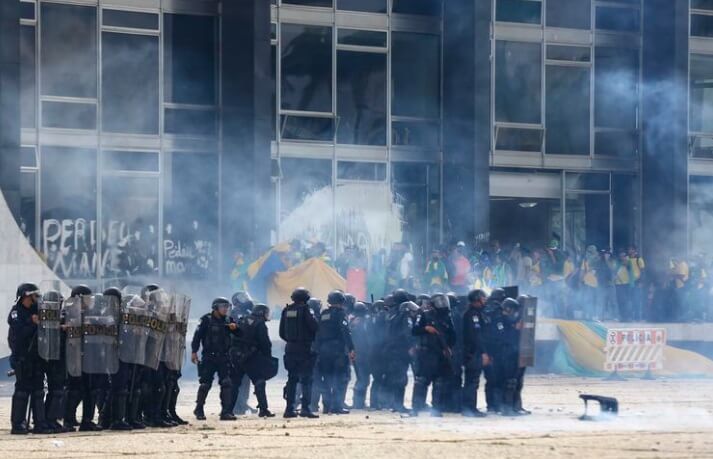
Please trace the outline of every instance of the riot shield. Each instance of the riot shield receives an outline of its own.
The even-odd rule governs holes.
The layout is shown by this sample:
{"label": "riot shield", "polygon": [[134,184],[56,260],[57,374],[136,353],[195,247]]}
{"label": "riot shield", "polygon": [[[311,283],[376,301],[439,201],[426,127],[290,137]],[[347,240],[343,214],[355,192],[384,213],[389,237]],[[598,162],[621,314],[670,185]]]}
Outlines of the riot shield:
{"label": "riot shield", "polygon": [[147,325],[148,336],[147,337],[145,357],[145,366],[157,370],[163,353],[164,342],[166,338],[171,307],[171,300],[169,295],[161,289],[150,292],[147,304],[147,312],[149,315],[149,321]]}
{"label": "riot shield", "polygon": [[522,309],[521,316],[521,320],[522,326],[520,331],[519,354],[519,368],[532,367],[535,363],[535,337],[537,310],[538,298],[530,296],[525,296],[518,298]]}
{"label": "riot shield", "polygon": [[120,361],[130,364],[145,365],[146,357],[146,349],[148,338],[148,326],[151,317],[147,309],[147,304],[139,296],[133,295],[123,296],[119,327],[119,357]]}
{"label": "riot shield", "polygon": [[168,329],[164,345],[164,350],[162,358],[169,370],[180,371],[185,357],[186,341],[186,337],[189,313],[191,304],[191,298],[182,294],[176,294],[171,296],[171,312],[169,318]]}
{"label": "riot shield", "polygon": [[61,334],[60,325],[60,314],[62,302],[61,294],[57,291],[47,291],[40,302],[38,307],[39,313],[38,340],[38,352],[40,357],[47,361],[60,359]]}
{"label": "riot shield", "polygon": [[118,370],[118,326],[119,300],[114,296],[95,295],[94,300],[90,307],[86,308],[83,315],[83,344],[82,349],[83,353],[82,368],[84,373],[93,374],[115,374]]}
{"label": "riot shield", "polygon": [[91,297],[83,297],[75,296],[65,300],[63,306],[64,323],[66,336],[65,343],[66,366],[68,374],[73,377],[81,377],[82,371],[82,307],[83,303],[91,302]]}

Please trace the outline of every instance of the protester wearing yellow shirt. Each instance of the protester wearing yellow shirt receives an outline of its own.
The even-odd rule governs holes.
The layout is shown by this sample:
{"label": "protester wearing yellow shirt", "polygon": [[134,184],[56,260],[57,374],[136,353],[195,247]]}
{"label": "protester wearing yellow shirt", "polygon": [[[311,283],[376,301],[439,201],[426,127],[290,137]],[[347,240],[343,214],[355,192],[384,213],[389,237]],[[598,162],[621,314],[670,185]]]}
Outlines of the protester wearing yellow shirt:
{"label": "protester wearing yellow shirt", "polygon": [[643,319],[643,295],[645,270],[646,266],[643,257],[640,256],[635,246],[631,245],[628,249],[628,262],[630,278],[630,282],[632,286],[631,294],[632,314],[632,320],[639,320]]}
{"label": "protester wearing yellow shirt", "polygon": [[631,266],[630,260],[626,252],[622,251],[618,255],[618,259],[616,264],[614,280],[619,317],[626,321],[634,319],[634,311],[632,311],[632,292],[633,286],[631,281],[633,276],[630,274]]}

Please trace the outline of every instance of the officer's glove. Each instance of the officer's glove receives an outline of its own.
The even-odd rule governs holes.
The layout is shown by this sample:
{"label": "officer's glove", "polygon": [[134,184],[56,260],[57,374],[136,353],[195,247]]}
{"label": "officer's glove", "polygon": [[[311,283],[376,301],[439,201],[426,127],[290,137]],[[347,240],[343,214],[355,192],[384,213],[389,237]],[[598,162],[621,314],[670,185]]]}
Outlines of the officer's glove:
{"label": "officer's glove", "polygon": [[349,358],[352,363],[354,363],[356,360],[356,352],[352,350],[352,351],[349,352]]}
{"label": "officer's glove", "polygon": [[427,333],[436,335],[439,334],[438,330],[434,327],[430,325],[428,325],[424,327],[424,328]]}
{"label": "officer's glove", "polygon": [[200,362],[199,361],[197,353],[192,353],[191,356],[191,362],[196,365]]}
{"label": "officer's glove", "polygon": [[484,353],[482,355],[482,364],[483,366],[487,366],[490,365],[491,361],[491,359],[489,355]]}

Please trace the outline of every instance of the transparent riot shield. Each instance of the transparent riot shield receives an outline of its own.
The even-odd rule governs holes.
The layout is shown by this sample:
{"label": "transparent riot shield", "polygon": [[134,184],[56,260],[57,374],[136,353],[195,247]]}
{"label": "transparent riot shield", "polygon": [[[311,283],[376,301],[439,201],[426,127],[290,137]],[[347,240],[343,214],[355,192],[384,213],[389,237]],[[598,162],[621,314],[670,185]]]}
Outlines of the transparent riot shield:
{"label": "transparent riot shield", "polygon": [[120,308],[119,300],[114,296],[95,295],[92,305],[83,312],[83,358],[82,365],[84,373],[93,374],[113,374],[117,372],[119,364],[118,349],[118,315]]}
{"label": "transparent riot shield", "polygon": [[165,340],[162,361],[164,361],[168,369],[176,371],[180,371],[184,362],[186,346],[186,337],[189,313],[191,304],[191,298],[182,294],[176,294],[171,296],[171,314],[170,312],[167,334]]}
{"label": "transparent riot shield", "polygon": [[73,377],[80,377],[82,373],[82,307],[83,303],[91,302],[91,297],[81,297],[77,296],[66,299],[63,304],[63,313],[66,339],[65,340],[65,345],[66,365],[68,374]]}
{"label": "transparent riot shield", "polygon": [[532,367],[535,363],[535,335],[537,312],[538,298],[530,296],[522,296],[518,298],[522,308],[521,317],[522,324],[520,332],[519,353],[519,368]]}
{"label": "transparent riot shield", "polygon": [[121,311],[119,327],[119,357],[120,361],[131,364],[145,365],[146,359],[146,349],[149,332],[148,325],[152,316],[148,312],[146,302],[136,295],[128,295],[123,297]]}
{"label": "transparent riot shield", "polygon": [[62,295],[57,291],[47,291],[44,294],[38,308],[39,312],[38,341],[38,352],[40,357],[47,361],[60,359],[61,334],[60,323],[60,315],[62,303]]}
{"label": "transparent riot shield", "polygon": [[144,366],[157,370],[163,353],[163,349],[168,329],[168,324],[171,307],[171,298],[164,290],[158,289],[150,293],[147,302],[147,312],[149,316],[149,321],[147,325],[148,336],[146,344],[145,361]]}

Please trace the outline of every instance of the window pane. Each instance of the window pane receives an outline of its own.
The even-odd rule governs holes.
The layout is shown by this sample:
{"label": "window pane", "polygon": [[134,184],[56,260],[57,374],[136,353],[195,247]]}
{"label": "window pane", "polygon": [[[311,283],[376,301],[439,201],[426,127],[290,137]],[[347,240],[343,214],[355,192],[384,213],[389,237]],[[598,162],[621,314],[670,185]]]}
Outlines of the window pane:
{"label": "window pane", "polygon": [[691,8],[694,9],[698,9],[713,10],[713,0],[691,0]]}
{"label": "window pane", "polygon": [[348,45],[357,45],[377,47],[387,47],[387,33],[385,32],[360,30],[348,29],[338,29],[338,43]]}
{"label": "window pane", "polygon": [[332,29],[329,27],[282,24],[281,29],[282,75],[281,90],[282,109],[299,110],[322,112],[332,112]]}
{"label": "window pane", "polygon": [[91,104],[43,101],[42,104],[42,126],[49,128],[83,129],[92,130],[96,130],[96,104]]}
{"label": "window pane", "polygon": [[291,115],[281,115],[281,138],[287,140],[304,140],[325,141],[330,142],[334,140],[334,122],[333,118],[297,116]]}
{"label": "window pane", "polygon": [[708,37],[713,37],[713,16],[707,15],[702,15],[693,14],[691,17],[691,36]]}
{"label": "window pane", "polygon": [[337,102],[338,106],[338,142],[345,144],[376,145],[385,145],[386,141],[386,54],[365,53],[346,51],[338,51],[338,58]]}
{"label": "window pane", "polygon": [[543,131],[540,129],[526,129],[497,127],[496,150],[510,151],[541,152],[542,146],[542,139]]}
{"label": "window pane", "polygon": [[440,41],[438,36],[422,34],[399,32],[392,32],[392,86],[393,96],[392,107],[393,115],[432,118],[438,118],[440,114]]}
{"label": "window pane", "polygon": [[541,2],[538,0],[497,0],[496,20],[504,22],[526,23],[533,24],[540,24],[541,20]]}
{"label": "window pane", "polygon": [[555,154],[577,154],[588,155],[590,150],[590,72],[588,68],[551,66],[546,67],[546,153]]}
{"label": "window pane", "polygon": [[638,150],[638,131],[604,131],[595,133],[595,148],[594,153],[597,155],[620,157],[630,157],[635,156]]}
{"label": "window pane", "polygon": [[332,0],[282,0],[282,4],[289,4],[309,6],[322,7],[332,7]]}
{"label": "window pane", "polygon": [[97,202],[96,151],[72,148],[50,147],[42,147],[41,188],[41,250],[49,265],[60,277],[76,279],[96,278],[96,210]]}
{"label": "window pane", "polygon": [[713,133],[713,56],[703,55],[691,55],[690,64],[690,100],[689,104],[690,116],[690,130],[693,132],[706,132]]}
{"label": "window pane", "polygon": [[635,32],[639,31],[640,25],[640,10],[631,8],[601,7],[596,7],[596,28],[599,30],[605,30],[625,32]]}
{"label": "window pane", "polygon": [[157,30],[159,27],[158,14],[145,13],[139,12],[118,10],[104,9],[102,12],[102,17],[103,25],[108,26]]}
{"label": "window pane", "polygon": [[103,151],[103,166],[105,170],[130,171],[159,172],[159,154],[155,152],[119,151]]}
{"label": "window pane", "polygon": [[368,12],[385,13],[387,8],[386,4],[387,0],[337,0],[337,9],[346,10]]}
{"label": "window pane", "polygon": [[158,37],[139,35],[103,32],[102,37],[102,94],[103,100],[102,125],[103,131],[145,134],[157,134],[159,113],[158,82],[159,73],[158,54]]}
{"label": "window pane", "polygon": [[36,54],[35,26],[20,26],[20,100],[21,126],[27,128],[34,128],[36,124],[36,109],[37,105],[36,94],[36,66],[35,62]]}
{"label": "window pane", "polygon": [[549,60],[555,60],[579,62],[589,62],[591,59],[591,49],[588,47],[566,46],[556,45],[548,45],[546,49],[546,58]]}
{"label": "window pane", "polygon": [[175,153],[171,155],[170,179],[166,180],[165,199],[164,254],[164,271],[166,276],[197,278],[205,278],[214,273],[217,259],[218,235],[218,187],[219,179],[218,156],[210,154]]}
{"label": "window pane", "polygon": [[21,2],[20,5],[20,17],[23,19],[35,20],[35,3]]}
{"label": "window pane", "polygon": [[547,0],[546,5],[547,12],[546,21],[546,25],[550,27],[555,27],[581,29],[587,30],[591,28],[591,0]]}
{"label": "window pane", "polygon": [[392,121],[392,144],[395,146],[406,146],[428,148],[438,148],[440,135],[439,128],[440,126],[438,122],[420,121]]}
{"label": "window pane", "polygon": [[539,43],[526,43],[498,41],[496,45],[495,102],[496,121],[528,123],[539,124],[541,120],[541,47]]}
{"label": "window pane", "polygon": [[386,164],[384,163],[361,162],[347,161],[339,161],[337,164],[337,178],[341,180],[379,181],[382,181],[386,179]]}
{"label": "window pane", "polygon": [[21,161],[21,167],[35,168],[38,167],[37,155],[35,147],[20,147]]}
{"label": "window pane", "polygon": [[158,275],[158,191],[159,187],[157,178],[145,178],[104,176],[102,186],[103,251],[105,254],[103,266],[103,276],[114,278],[129,278],[142,275]]}
{"label": "window pane", "polygon": [[33,247],[36,245],[35,231],[36,231],[37,179],[37,171],[30,172],[22,172],[20,182],[20,211],[18,224],[22,232]]}
{"label": "window pane", "polygon": [[601,127],[609,127],[633,130],[637,128],[638,97],[639,50],[600,47],[595,49],[595,125]]}
{"label": "window pane", "polygon": [[271,49],[271,54],[270,58],[271,66],[271,80],[270,84],[271,94],[271,108],[270,112],[272,135],[271,139],[275,140],[277,139],[276,120],[277,101],[276,96],[277,95],[276,80],[277,62],[276,64],[277,56],[277,46],[272,44]]}
{"label": "window pane", "polygon": [[212,105],[216,104],[216,21],[214,17],[208,16],[196,16],[176,14],[164,14],[164,47],[165,101],[175,103]]}
{"label": "window pane", "polygon": [[96,8],[42,2],[41,7],[41,42],[42,94],[47,95],[97,98],[97,58],[96,27]]}
{"label": "window pane", "polygon": [[183,135],[194,135],[211,136],[216,135],[217,131],[216,114],[215,110],[178,109],[169,108],[165,108],[165,133]]}
{"label": "window pane", "polygon": [[441,0],[393,0],[392,12],[397,13],[432,16],[441,16],[442,3]]}
{"label": "window pane", "polygon": [[[281,158],[280,163],[282,173],[281,188],[281,210],[283,219],[304,203],[307,198],[316,192],[331,187],[332,181],[332,160],[309,159]],[[331,213],[331,202],[329,208],[323,210]]]}

